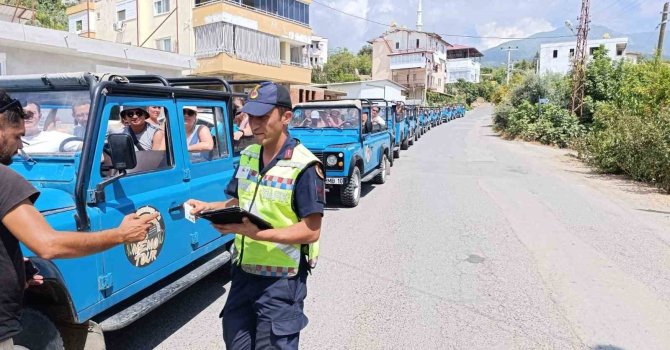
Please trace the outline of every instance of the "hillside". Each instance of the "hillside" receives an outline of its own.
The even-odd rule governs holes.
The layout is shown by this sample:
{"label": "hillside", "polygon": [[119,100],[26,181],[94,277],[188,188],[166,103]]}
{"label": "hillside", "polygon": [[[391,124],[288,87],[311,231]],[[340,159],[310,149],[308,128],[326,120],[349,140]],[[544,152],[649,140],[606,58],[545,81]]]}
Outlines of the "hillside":
{"label": "hillside", "polygon": [[[483,52],[482,65],[487,66],[498,66],[506,63],[507,57],[507,52],[501,49],[510,46],[518,46],[519,50],[512,53],[513,60],[519,60],[523,59],[532,60],[535,56],[539,49],[540,44],[545,43],[572,41],[577,40],[569,37],[547,39],[542,37],[568,36],[574,34],[567,28],[563,27],[549,32],[536,33],[528,38],[517,40],[512,40],[489,49]],[[589,35],[590,39],[601,38],[607,33],[611,38],[620,37],[628,37],[629,41],[627,50],[631,52],[639,52],[645,55],[651,55],[656,47],[658,34],[653,32],[625,34],[619,33],[603,26],[592,26]],[[666,48],[670,47],[670,37],[666,36],[665,43]]]}

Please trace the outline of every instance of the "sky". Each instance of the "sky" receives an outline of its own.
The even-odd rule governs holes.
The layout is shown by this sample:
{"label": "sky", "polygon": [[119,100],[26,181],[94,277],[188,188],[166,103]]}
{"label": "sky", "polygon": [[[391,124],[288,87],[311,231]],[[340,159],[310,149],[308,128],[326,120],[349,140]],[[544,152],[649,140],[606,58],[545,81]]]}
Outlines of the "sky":
{"label": "sky", "polygon": [[[450,35],[464,35],[484,37],[505,37],[522,38],[540,32],[550,31],[564,26],[567,19],[576,27],[581,8],[581,0],[504,0],[500,1],[484,0],[423,0],[423,30],[440,34],[448,43],[473,45],[481,51],[497,45],[507,40],[488,38],[465,38]],[[389,25],[394,22],[401,26],[414,29],[416,25],[418,0],[313,0],[310,9],[310,22],[314,34],[328,38],[330,49],[341,47],[356,51],[370,40],[381,35],[389,27],[351,17],[326,7],[321,4],[380,23]],[[660,22],[664,0],[591,0],[591,24],[605,26],[619,33],[653,32]]]}

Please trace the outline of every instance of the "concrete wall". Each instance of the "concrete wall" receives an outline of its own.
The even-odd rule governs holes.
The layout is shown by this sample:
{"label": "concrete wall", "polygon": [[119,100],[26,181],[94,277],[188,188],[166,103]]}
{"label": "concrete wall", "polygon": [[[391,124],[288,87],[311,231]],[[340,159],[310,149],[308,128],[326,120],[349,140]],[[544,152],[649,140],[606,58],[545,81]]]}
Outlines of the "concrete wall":
{"label": "concrete wall", "polygon": [[[0,52],[6,56],[6,75],[31,74],[60,73],[85,71],[92,72],[126,74],[157,74],[169,77],[176,77],[181,76],[181,69],[163,69],[154,67],[148,61],[146,65],[136,64],[125,65],[115,61],[94,60],[84,57],[77,57],[65,55],[50,55],[46,52],[34,50],[12,48],[0,44]],[[46,55],[50,58],[45,59]]]}

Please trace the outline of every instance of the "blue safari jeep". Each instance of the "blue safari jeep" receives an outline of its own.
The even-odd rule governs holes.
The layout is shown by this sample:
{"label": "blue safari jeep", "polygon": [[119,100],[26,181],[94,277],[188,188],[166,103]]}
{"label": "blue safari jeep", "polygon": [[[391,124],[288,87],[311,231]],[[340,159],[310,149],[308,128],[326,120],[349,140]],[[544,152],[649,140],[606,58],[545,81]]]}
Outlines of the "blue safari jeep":
{"label": "blue safari jeep", "polygon": [[391,134],[386,123],[381,124],[371,119],[371,108],[375,105],[371,101],[362,99],[314,101],[294,105],[294,116],[289,126],[290,134],[301,141],[309,150],[322,160],[326,171],[326,186],[329,191],[336,191],[343,206],[354,207],[358,205],[361,193],[361,183],[369,181],[378,184],[384,184],[390,172],[390,163],[392,149]]}
{"label": "blue safari jeep", "polygon": [[[220,235],[204,219],[193,223],[185,219],[183,204],[189,197],[208,201],[221,200],[226,185],[233,175],[239,145],[232,139],[231,104],[232,90],[225,81],[214,78],[187,78],[167,79],[157,76],[117,76],[74,73],[0,77],[0,87],[6,89],[27,108],[39,107],[33,118],[41,118],[26,133],[43,134],[39,145],[27,140],[23,155],[16,157],[11,167],[42,192],[35,206],[55,229],[86,232],[114,228],[130,213],[160,213],[147,238],[141,242],[116,246],[104,252],[76,259],[41,259],[22,246],[24,253],[37,267],[45,279],[44,285],[27,288],[22,323],[25,330],[14,338],[16,344],[31,349],[50,344],[49,349],[105,346],[102,331],[116,330],[133,322],[230,260],[227,248],[234,235]],[[152,108],[165,136],[162,146],[145,149],[129,133],[119,119],[120,111],[129,108]],[[188,152],[187,127],[197,131],[204,127],[210,129],[213,145],[210,151]],[[183,117],[187,109],[197,109],[198,119],[187,126]],[[218,91],[196,88],[203,85],[216,86]]]}
{"label": "blue safari jeep", "polygon": [[431,128],[430,121],[429,117],[425,108],[419,108],[417,105],[412,108],[418,116],[418,123],[421,129],[421,134],[425,134]]}
{"label": "blue safari jeep", "polygon": [[403,113],[398,113],[399,105],[383,99],[370,98],[366,100],[373,103],[376,107],[380,109],[380,114],[387,124],[386,126],[389,131],[391,136],[392,154],[390,161],[391,166],[393,166],[394,160],[400,157],[400,150],[403,149],[403,150],[407,149],[408,124]]}

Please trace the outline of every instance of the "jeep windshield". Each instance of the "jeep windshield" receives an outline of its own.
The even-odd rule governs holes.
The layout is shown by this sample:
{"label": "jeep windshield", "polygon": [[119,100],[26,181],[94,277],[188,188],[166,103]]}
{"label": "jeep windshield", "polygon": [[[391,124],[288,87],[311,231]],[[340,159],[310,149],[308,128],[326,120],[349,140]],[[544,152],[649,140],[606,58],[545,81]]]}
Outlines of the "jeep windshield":
{"label": "jeep windshield", "polygon": [[12,97],[20,101],[26,114],[25,125],[25,135],[22,139],[24,157],[43,156],[71,156],[82,149],[86,126],[89,117],[90,101],[89,91],[56,91],[24,92],[13,92]]}
{"label": "jeep windshield", "polygon": [[292,128],[301,128],[322,129],[329,128],[352,129],[360,129],[360,121],[359,110],[356,108],[296,108],[290,126]]}

